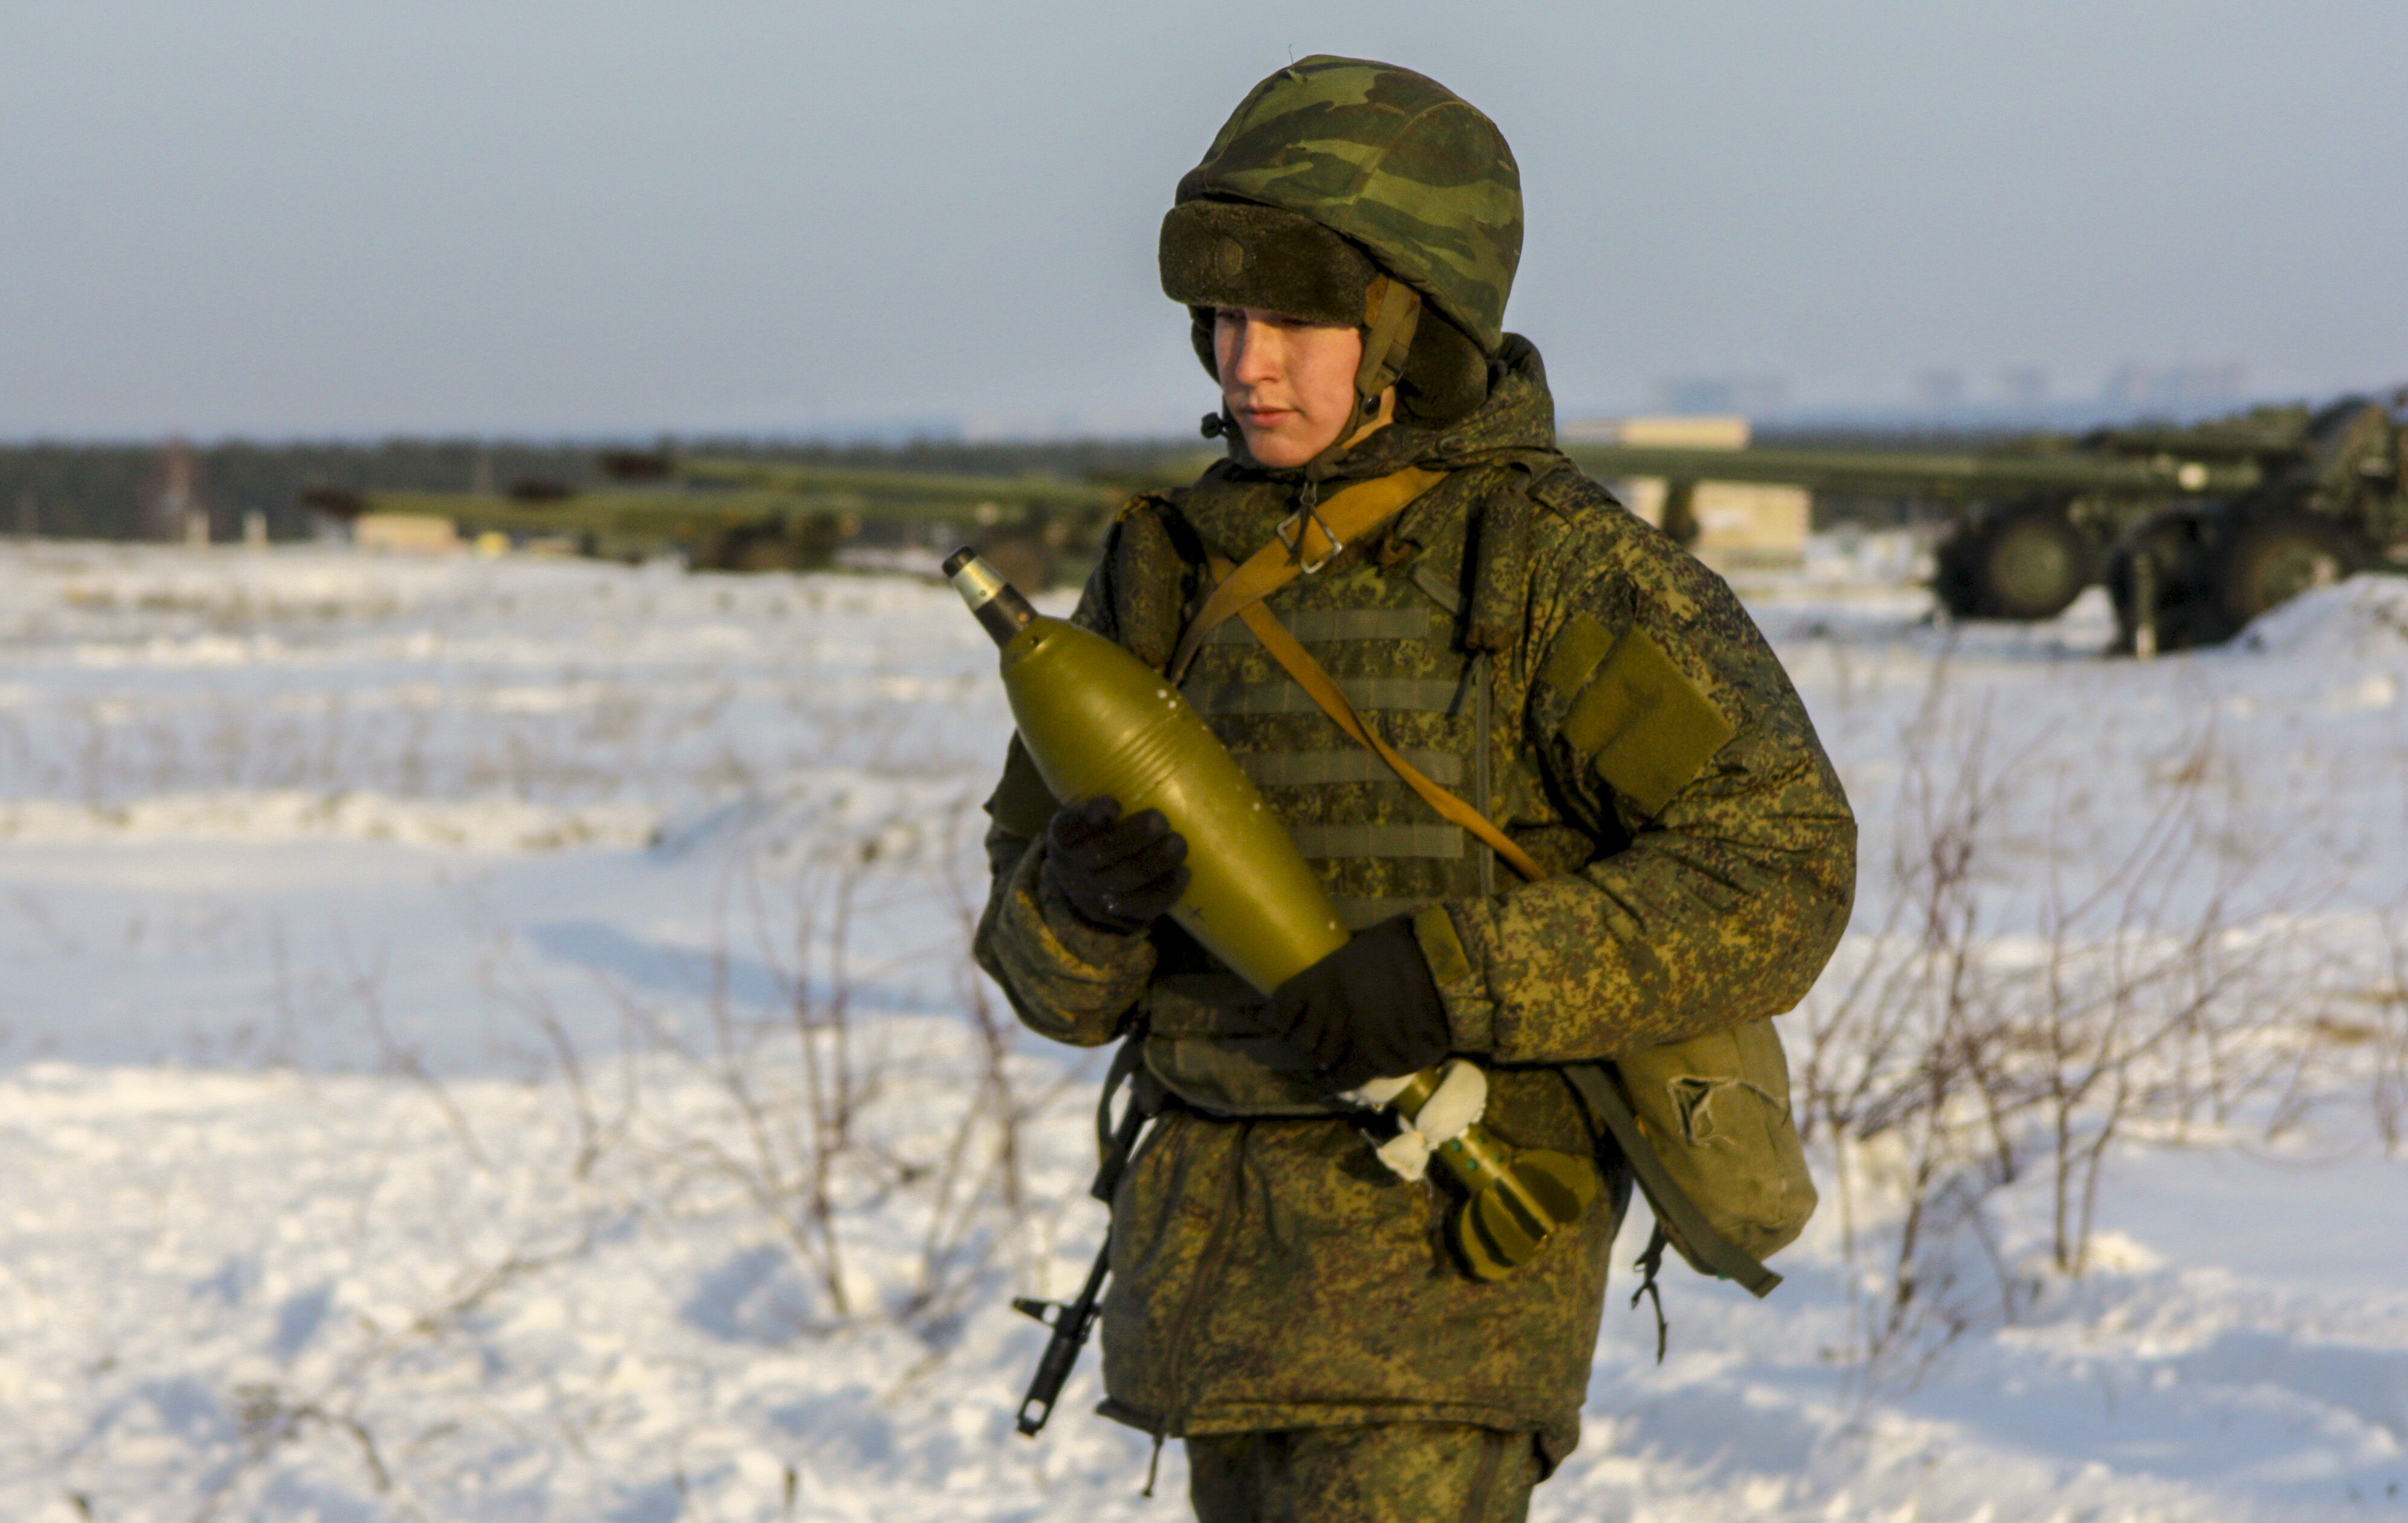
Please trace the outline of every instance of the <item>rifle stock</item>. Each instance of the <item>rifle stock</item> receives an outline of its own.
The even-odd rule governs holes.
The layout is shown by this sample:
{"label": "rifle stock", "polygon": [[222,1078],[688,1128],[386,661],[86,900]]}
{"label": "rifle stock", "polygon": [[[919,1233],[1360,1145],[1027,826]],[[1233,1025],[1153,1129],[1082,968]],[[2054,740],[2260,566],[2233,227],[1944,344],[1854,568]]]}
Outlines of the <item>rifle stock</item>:
{"label": "rifle stock", "polygon": [[1109,1272],[1110,1243],[1108,1236],[1077,1299],[1066,1304],[1015,1297],[1012,1308],[1049,1327],[1053,1333],[1017,1413],[1017,1428],[1021,1433],[1034,1437],[1043,1429],[1089,1335],[1098,1311],[1101,1289]]}
{"label": "rifle stock", "polygon": [[[1051,1338],[1016,1415],[1019,1432],[1034,1438],[1045,1425],[1097,1316],[1103,1285],[1109,1273],[1111,1243],[1109,1229],[1078,1298],[1067,1303],[1015,1297],[1012,1308],[1053,1329]],[[1119,1174],[1133,1152],[1148,1116],[1140,1105],[1130,1103],[1113,1131],[1093,1193],[1109,1206]]]}

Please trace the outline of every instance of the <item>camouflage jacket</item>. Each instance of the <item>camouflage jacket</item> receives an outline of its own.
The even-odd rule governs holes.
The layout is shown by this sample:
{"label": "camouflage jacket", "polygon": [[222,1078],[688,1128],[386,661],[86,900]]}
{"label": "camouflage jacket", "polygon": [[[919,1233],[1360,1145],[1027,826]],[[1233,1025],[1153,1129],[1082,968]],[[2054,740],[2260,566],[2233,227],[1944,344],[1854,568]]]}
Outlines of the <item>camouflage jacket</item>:
{"label": "camouflage jacket", "polygon": [[[1846,924],[1854,887],[1855,822],[1802,707],[1772,653],[1722,581],[1626,510],[1554,450],[1552,408],[1535,351],[1509,338],[1490,400],[1476,413],[1437,434],[1393,424],[1350,453],[1332,486],[1419,464],[1449,473],[1400,515],[1268,603],[1399,749],[1507,829],[1553,876],[1525,884],[1350,743],[1236,623],[1208,640],[1182,689],[1254,776],[1355,925],[1409,912],[1446,1003],[1455,1050],[1491,1069],[1490,1126],[1510,1143],[1586,1154],[1598,1148],[1557,1069],[1788,1011],[1811,986]],[[1016,743],[990,808],[994,885],[976,951],[1030,1027],[1062,1042],[1097,1045],[1143,1028],[1149,1064],[1178,1096],[1122,1179],[1113,1205],[1113,1284],[1102,1315],[1108,1415],[1170,1435],[1407,1420],[1457,1422],[1536,1432],[1552,1462],[1572,1446],[1601,1308],[1609,1248],[1627,1186],[1508,1279],[1484,1286],[1455,1268],[1440,1240],[1446,1187],[1398,1180],[1299,1072],[1245,1035],[1253,996],[1168,923],[1125,938],[1089,927],[1052,893],[1040,872],[1050,800]],[[1074,617],[1162,668],[1208,582],[1207,551],[1241,560],[1296,505],[1295,475],[1223,464],[1187,490],[1139,498],[1120,518]]]}

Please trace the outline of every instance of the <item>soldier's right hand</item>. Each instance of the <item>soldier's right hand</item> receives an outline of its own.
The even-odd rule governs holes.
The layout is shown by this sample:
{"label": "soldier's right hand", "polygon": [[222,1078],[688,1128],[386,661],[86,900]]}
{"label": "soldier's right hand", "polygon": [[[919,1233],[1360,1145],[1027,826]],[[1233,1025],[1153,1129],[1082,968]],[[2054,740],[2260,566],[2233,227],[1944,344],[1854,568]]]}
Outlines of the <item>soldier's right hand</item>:
{"label": "soldier's right hand", "polygon": [[1155,809],[1124,816],[1117,799],[1101,797],[1058,810],[1049,825],[1043,873],[1054,887],[1082,917],[1099,927],[1126,934],[1141,928],[1172,907],[1190,882],[1190,870],[1184,864],[1188,845]]}

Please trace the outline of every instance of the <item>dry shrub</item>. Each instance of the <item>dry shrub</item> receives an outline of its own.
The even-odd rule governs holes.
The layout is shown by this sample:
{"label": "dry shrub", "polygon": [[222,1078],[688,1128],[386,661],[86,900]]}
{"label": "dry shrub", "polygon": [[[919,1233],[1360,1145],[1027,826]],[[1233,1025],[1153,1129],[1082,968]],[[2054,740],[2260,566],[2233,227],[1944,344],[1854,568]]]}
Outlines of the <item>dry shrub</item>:
{"label": "dry shrub", "polygon": [[[996,1012],[990,988],[967,955],[976,909],[947,849],[898,861],[890,822],[870,822],[822,841],[792,867],[771,853],[738,853],[719,908],[722,926],[698,1012],[611,989],[633,1028],[710,1102],[651,1107],[636,1135],[665,1171],[658,1187],[677,1197],[711,1183],[733,1187],[792,1250],[824,1309],[796,1330],[824,1333],[875,1315],[894,1319],[942,1344],[1001,1260],[1020,1253],[1026,1205],[1024,1134],[1032,1113],[1054,1094],[1025,1095],[1014,1053],[1015,1026]],[[945,1026],[863,1009],[866,990],[935,956],[947,966],[959,1025]],[[858,955],[864,919],[906,901],[946,905],[941,947],[920,946],[864,963]],[[776,999],[749,1001],[735,985],[739,938],[753,969],[768,970]],[[860,1237],[876,1236],[878,1269],[866,1272],[853,1261]],[[967,811],[953,811],[934,834],[956,841],[968,829]],[[911,1245],[908,1269],[896,1261],[906,1226]]]}
{"label": "dry shrub", "polygon": [[[1853,938],[1840,970],[1800,1012],[1799,1122],[1828,1160],[1856,1305],[1846,1358],[1907,1379],[1978,1315],[1956,1247],[1969,1234],[1986,1251],[2001,1317],[2012,1319],[2034,1282],[2008,1261],[1987,1205],[2000,1188],[2037,1177],[2046,1183],[2048,1268],[2068,1278],[2089,1269],[2103,1168],[2119,1142],[2215,1141],[2246,1122],[2261,1137],[2293,1128],[2335,1078],[2317,1023],[2330,995],[2329,955],[2310,934],[2328,887],[2270,881],[2266,857],[2246,843],[2235,791],[2218,785],[2230,770],[2211,729],[2193,736],[2157,777],[2158,792],[2135,834],[2107,855],[2048,829],[2041,876],[2013,860],[2020,826],[2069,820],[2067,774],[2037,772],[2027,755],[1997,760],[1985,713],[1944,725],[1928,722],[1911,732],[1900,782],[1884,923]],[[2397,1062],[2377,1095],[2398,1096]]]}

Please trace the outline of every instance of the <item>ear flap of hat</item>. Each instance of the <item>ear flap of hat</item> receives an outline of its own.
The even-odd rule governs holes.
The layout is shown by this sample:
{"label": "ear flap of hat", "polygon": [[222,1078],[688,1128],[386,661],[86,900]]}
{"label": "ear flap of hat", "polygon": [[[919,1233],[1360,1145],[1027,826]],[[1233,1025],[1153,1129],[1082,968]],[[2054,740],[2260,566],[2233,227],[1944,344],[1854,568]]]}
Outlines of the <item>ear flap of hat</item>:
{"label": "ear flap of hat", "polygon": [[1489,361],[1471,339],[1430,304],[1425,303],[1398,383],[1399,410],[1412,420],[1440,425],[1468,414],[1477,409],[1488,395]]}
{"label": "ear flap of hat", "polygon": [[1164,294],[1190,308],[1255,308],[1323,323],[1354,325],[1363,323],[1366,292],[1377,270],[1369,257],[1340,236],[1301,214],[1250,203],[1197,199],[1176,206],[1164,219],[1158,251]]}

